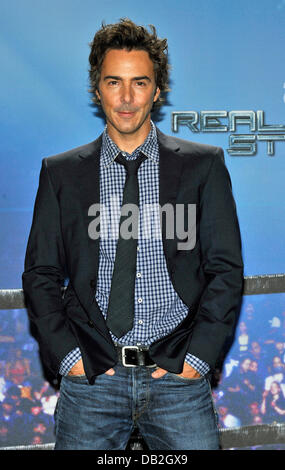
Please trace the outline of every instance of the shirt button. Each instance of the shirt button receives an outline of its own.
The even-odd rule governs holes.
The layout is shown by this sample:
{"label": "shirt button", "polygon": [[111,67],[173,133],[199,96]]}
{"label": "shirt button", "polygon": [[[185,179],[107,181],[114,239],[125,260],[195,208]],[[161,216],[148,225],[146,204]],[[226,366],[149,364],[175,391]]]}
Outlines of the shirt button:
{"label": "shirt button", "polygon": [[138,247],[140,246],[137,246],[137,250],[138,252],[140,248]]}
{"label": "shirt button", "polygon": [[142,298],[138,298],[138,303],[141,303],[142,302]]}
{"label": "shirt button", "polygon": [[137,274],[138,279],[139,278],[141,277],[141,273],[139,271]]}
{"label": "shirt button", "polygon": [[138,322],[139,324],[143,324],[143,320],[139,320]]}

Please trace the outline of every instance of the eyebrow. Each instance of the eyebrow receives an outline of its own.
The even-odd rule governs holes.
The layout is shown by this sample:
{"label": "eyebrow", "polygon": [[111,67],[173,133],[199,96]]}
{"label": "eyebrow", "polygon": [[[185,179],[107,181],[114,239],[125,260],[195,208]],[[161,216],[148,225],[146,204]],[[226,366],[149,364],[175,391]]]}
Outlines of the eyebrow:
{"label": "eyebrow", "polygon": [[[151,80],[148,76],[144,75],[146,76],[141,76],[133,77],[132,80],[135,81],[142,80],[146,80],[151,81]],[[110,79],[118,80],[122,80],[122,77],[118,76],[108,75],[104,77],[104,81]]]}

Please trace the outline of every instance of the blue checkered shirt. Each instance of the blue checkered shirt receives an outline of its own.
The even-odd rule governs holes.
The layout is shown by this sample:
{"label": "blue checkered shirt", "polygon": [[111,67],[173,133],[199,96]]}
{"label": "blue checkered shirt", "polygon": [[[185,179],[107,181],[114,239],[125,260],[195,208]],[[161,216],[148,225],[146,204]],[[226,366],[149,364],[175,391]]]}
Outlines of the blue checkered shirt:
{"label": "blue checkered shirt", "polygon": [[[119,227],[119,221],[126,175],[126,170],[124,166],[113,161],[120,152],[128,159],[136,159],[140,152],[144,153],[148,158],[139,166],[138,175],[140,194],[140,216],[137,255],[137,266],[135,284],[134,309],[134,320],[132,329],[119,339],[110,331],[111,336],[114,342],[120,345],[139,345],[148,346],[155,341],[167,335],[187,316],[189,309],[183,302],[175,290],[170,279],[163,250],[160,228],[154,221],[158,219],[144,216],[148,212],[144,212],[143,223],[141,223],[142,215],[141,207],[158,207],[159,201],[159,150],[156,129],[151,121],[151,130],[143,144],[136,149],[132,154],[120,151],[116,144],[112,141],[107,132],[107,128],[104,129],[100,157],[100,203],[111,211]],[[116,252],[117,238],[113,236],[106,236],[109,230],[103,216],[100,221],[99,264],[97,286],[95,297],[99,307],[105,319],[107,315],[108,301]],[[67,375],[72,366],[81,358],[80,348],[75,348],[63,359],[60,369],[60,374]],[[185,361],[197,370],[201,375],[205,375],[210,369],[209,365],[188,352],[185,357]]]}

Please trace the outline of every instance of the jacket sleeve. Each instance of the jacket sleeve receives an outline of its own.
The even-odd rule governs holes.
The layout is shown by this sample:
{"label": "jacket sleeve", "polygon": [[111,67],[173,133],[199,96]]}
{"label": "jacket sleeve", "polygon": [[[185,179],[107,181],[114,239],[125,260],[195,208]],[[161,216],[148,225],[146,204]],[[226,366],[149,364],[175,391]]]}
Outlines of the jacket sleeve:
{"label": "jacket sleeve", "polygon": [[64,282],[65,256],[63,242],[61,234],[60,213],[58,202],[51,180],[47,165],[47,159],[43,158],[39,180],[39,184],[35,202],[32,223],[27,245],[24,266],[24,271],[22,275],[22,283],[28,315],[31,323],[32,331],[39,344],[41,358],[46,367],[56,376],[60,366],[60,362],[66,354],[77,346],[76,340],[68,326],[62,298],[62,289]]}
{"label": "jacket sleeve", "polygon": [[229,174],[223,160],[223,150],[219,148],[213,158],[206,180],[201,190],[200,203],[200,231],[201,261],[206,280],[206,287],[202,294],[194,322],[194,326],[188,352],[207,362],[213,369],[221,353],[227,337],[231,335],[235,326],[243,290],[243,263],[241,251],[241,241],[235,203],[232,193],[232,187]]}

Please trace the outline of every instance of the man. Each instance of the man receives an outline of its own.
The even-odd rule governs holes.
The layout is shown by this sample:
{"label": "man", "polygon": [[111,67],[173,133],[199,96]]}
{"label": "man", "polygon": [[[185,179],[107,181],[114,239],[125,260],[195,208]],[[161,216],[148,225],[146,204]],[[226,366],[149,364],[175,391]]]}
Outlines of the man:
{"label": "man", "polygon": [[265,391],[269,391],[272,383],[275,382],[279,383],[284,396],[285,398],[285,366],[282,362],[280,357],[278,356],[274,356],[272,360],[272,364],[270,368],[271,374],[265,378],[265,382],[264,387]]}
{"label": "man", "polygon": [[[168,91],[167,41],[158,38],[154,27],[149,31],[127,19],[122,19],[118,24],[103,26],[94,36],[89,57],[91,89],[95,103],[102,107],[106,118],[106,129],[95,142],[43,160],[31,231],[27,248],[23,283],[30,319],[36,330],[43,361],[54,375],[62,375],[60,396],[56,412],[56,449],[124,449],[135,426],[139,428],[149,449],[219,449],[216,413],[212,401],[209,375],[214,368],[226,339],[232,332],[242,292],[243,269],[239,229],[229,175],[223,162],[223,150],[212,146],[192,143],[164,135],[151,121],[151,109],[161,103],[161,93]],[[143,225],[153,229],[151,216],[141,223],[141,212],[146,206],[166,207],[176,215],[181,204],[186,208],[196,206],[196,243],[188,244],[173,230],[173,223],[161,216],[160,236],[145,237],[142,231]],[[131,220],[137,236],[128,237],[125,223],[130,207],[140,209]],[[120,228],[115,237],[111,237],[105,215],[111,212]],[[61,293],[65,275],[69,281],[63,300]],[[99,202],[100,214],[95,219]]]}

